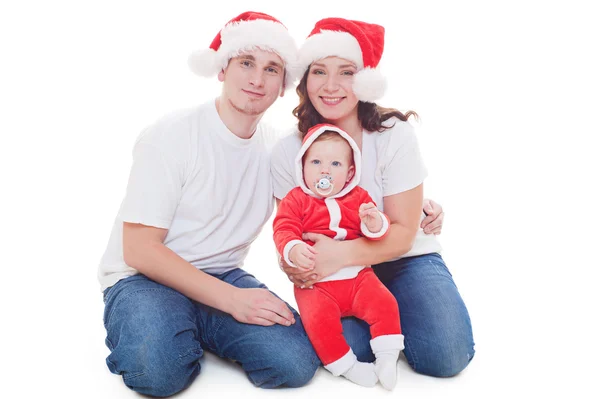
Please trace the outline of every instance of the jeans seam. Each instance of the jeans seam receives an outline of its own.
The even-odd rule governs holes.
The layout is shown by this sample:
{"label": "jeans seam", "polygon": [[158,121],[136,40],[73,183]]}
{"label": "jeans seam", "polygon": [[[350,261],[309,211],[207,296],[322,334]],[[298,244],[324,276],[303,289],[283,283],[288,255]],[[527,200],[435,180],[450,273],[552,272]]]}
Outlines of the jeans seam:
{"label": "jeans seam", "polygon": [[406,343],[404,350],[409,352],[412,359],[413,359],[412,363],[414,364],[410,364],[410,362],[408,362],[411,367],[415,370],[417,369],[418,362],[418,358],[415,352],[413,351],[408,343]]}
{"label": "jeans seam", "polygon": [[136,373],[132,373],[128,375],[123,374],[123,380],[129,380],[135,378],[140,377],[146,374],[144,373],[146,372],[138,372]]}
{"label": "jeans seam", "polygon": [[[201,354],[202,350],[201,347],[199,348],[194,348],[190,349],[184,353],[179,355],[178,358],[178,360],[182,360],[183,358],[196,354]],[[200,344],[197,345],[200,346]]]}
{"label": "jeans seam", "polygon": [[210,336],[210,339],[209,346],[212,342],[213,349],[212,347],[213,351],[214,351],[218,353],[219,352],[217,347],[216,346],[216,342],[215,338],[218,332],[225,321],[225,317],[228,317],[226,316],[220,316],[218,322],[218,323],[214,329],[214,333]]}
{"label": "jeans seam", "polygon": [[107,367],[108,365],[112,373],[121,375],[124,381],[127,380],[145,375],[144,371],[132,373],[117,372],[112,370],[116,370],[116,368],[113,362],[112,362],[107,358],[106,363],[107,361]]}
{"label": "jeans seam", "polygon": [[120,304],[121,303],[132,295],[144,292],[153,291],[164,291],[169,292],[169,290],[166,290],[162,288],[144,288],[126,294],[124,297],[120,298],[117,302],[113,304],[110,312],[104,321],[104,325],[107,330],[111,320],[112,316]]}

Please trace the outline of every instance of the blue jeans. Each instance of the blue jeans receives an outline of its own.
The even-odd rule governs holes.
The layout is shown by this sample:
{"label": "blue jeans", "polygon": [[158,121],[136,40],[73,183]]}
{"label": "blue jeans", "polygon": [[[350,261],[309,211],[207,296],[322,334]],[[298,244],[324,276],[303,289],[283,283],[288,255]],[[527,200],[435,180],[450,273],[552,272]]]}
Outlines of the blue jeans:
{"label": "blue jeans", "polygon": [[[104,324],[107,331],[106,344],[111,352],[106,361],[111,372],[122,375],[125,384],[133,390],[143,394],[162,397],[172,395],[186,388],[200,372],[200,359],[205,349],[221,357],[231,359],[240,364],[254,385],[265,388],[302,386],[312,378],[320,363],[305,333],[297,312],[291,308],[297,322],[289,327],[275,325],[266,327],[238,322],[230,315],[192,300],[172,289],[153,281],[142,275],[136,275],[121,280],[104,292]],[[239,288],[265,288],[267,287],[242,269],[236,269],[216,277]]]}
{"label": "blue jeans", "polygon": [[[404,353],[409,365],[418,373],[439,377],[449,377],[457,374],[465,368],[474,356],[474,344],[471,323],[467,309],[440,254],[428,254],[380,264],[373,267],[376,274],[398,301],[402,331],[405,337],[405,348]],[[346,317],[343,321],[344,335],[360,361],[373,361],[374,357],[369,346],[370,335],[368,325],[360,320]]]}

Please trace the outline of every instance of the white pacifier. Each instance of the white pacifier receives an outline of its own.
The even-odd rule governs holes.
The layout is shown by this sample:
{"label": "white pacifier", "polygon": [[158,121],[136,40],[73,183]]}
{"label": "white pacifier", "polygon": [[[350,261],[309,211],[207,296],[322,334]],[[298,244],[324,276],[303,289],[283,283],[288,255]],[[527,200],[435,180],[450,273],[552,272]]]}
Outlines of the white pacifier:
{"label": "white pacifier", "polygon": [[323,175],[321,179],[318,180],[315,184],[315,188],[316,192],[320,195],[325,196],[329,195],[333,190],[334,189],[334,185],[332,181],[333,179],[331,176],[327,175]]}

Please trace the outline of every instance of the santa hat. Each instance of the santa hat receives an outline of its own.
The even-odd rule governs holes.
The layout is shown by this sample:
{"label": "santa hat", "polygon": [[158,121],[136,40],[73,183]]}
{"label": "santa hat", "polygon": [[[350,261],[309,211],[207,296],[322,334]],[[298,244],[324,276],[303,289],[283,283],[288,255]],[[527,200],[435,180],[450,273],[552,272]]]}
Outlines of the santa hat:
{"label": "santa hat", "polygon": [[213,40],[208,49],[197,50],[191,54],[188,60],[189,67],[195,74],[205,77],[215,76],[226,67],[230,59],[239,55],[245,51],[250,51],[258,49],[274,52],[280,56],[285,63],[286,73],[286,88],[291,88],[296,76],[294,69],[297,59],[297,45],[285,26],[272,16],[263,13],[250,11],[243,13],[229,21]]}
{"label": "santa hat", "polygon": [[335,56],[352,61],[360,71],[354,75],[353,90],[359,100],[366,102],[373,102],[382,97],[386,88],[386,80],[377,67],[382,56],[384,45],[384,28],[380,25],[340,18],[328,18],[319,20],[300,49],[299,58],[299,65],[304,72],[314,61],[328,57]]}
{"label": "santa hat", "polygon": [[336,126],[331,124],[323,123],[314,126],[308,131],[303,140],[302,146],[295,159],[296,173],[296,179],[304,193],[312,196],[316,196],[306,185],[304,181],[303,170],[303,156],[315,140],[322,134],[328,131],[333,131],[337,133],[348,142],[353,152],[353,161],[355,169],[353,177],[338,194],[331,197],[336,198],[342,197],[350,192],[355,187],[359,184],[361,173],[361,153],[357,144],[348,133]]}

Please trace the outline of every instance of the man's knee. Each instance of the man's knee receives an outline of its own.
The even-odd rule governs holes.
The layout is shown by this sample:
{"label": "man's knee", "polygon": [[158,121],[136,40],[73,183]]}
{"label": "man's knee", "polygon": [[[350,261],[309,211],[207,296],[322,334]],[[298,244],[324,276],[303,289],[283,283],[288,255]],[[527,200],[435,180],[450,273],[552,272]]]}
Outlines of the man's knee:
{"label": "man's knee", "polygon": [[150,358],[145,362],[139,362],[136,368],[137,371],[121,371],[120,373],[126,386],[138,393],[158,397],[167,397],[175,394],[187,388],[200,372],[200,365],[197,359],[193,357],[185,358],[178,357],[173,359],[158,362]]}
{"label": "man's knee", "polygon": [[[278,345],[276,349],[272,347],[265,353],[260,362],[247,363],[245,367],[250,379],[254,385],[264,388],[289,387],[291,388],[304,386],[313,378],[320,364],[320,361],[306,336],[288,341],[283,345]],[[247,369],[250,364],[257,369],[251,370]]]}
{"label": "man's knee", "polygon": [[111,372],[122,375],[125,384],[134,391],[144,394],[160,397],[170,396],[186,388],[200,372],[199,358],[204,354],[200,344],[195,338],[192,331],[170,326],[162,326],[148,329],[141,337],[131,333],[121,335],[115,345],[108,342],[111,353],[107,359],[107,364]]}
{"label": "man's knee", "polygon": [[[302,356],[288,357],[284,358],[283,356],[275,363],[273,370],[274,376],[273,381],[277,381],[281,382],[277,386],[294,388],[306,385],[314,376],[320,364],[318,357],[313,353]],[[267,388],[273,388],[276,386],[264,386]]]}

